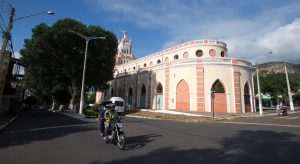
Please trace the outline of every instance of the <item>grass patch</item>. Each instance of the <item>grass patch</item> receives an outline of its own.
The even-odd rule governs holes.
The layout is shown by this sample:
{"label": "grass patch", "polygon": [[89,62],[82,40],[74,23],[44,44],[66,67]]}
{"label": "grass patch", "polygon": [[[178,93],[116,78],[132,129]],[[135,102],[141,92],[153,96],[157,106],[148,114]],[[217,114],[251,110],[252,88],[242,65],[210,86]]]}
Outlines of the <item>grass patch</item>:
{"label": "grass patch", "polygon": [[151,118],[156,119],[167,120],[171,120],[185,122],[208,122],[215,121],[215,119],[206,117],[194,116],[178,115],[162,113],[151,112],[137,111],[139,112],[135,111],[137,112],[131,113],[129,114],[133,116],[147,117],[151,119]]}

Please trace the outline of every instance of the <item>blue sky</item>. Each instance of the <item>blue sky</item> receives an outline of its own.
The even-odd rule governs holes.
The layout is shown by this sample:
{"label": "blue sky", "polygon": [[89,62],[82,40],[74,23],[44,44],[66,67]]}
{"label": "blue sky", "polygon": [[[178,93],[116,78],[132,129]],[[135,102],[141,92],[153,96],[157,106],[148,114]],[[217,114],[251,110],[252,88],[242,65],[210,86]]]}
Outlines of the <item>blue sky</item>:
{"label": "blue sky", "polygon": [[[115,33],[119,39],[122,35],[121,30],[128,30],[128,37],[132,39],[133,43],[133,52],[138,57],[142,57],[160,50],[180,43],[184,41],[199,39],[217,39],[227,43],[229,56],[247,60],[253,63],[257,62],[260,63],[270,61],[282,61],[300,64],[300,0],[185,0],[109,0],[0,0],[0,10],[5,22],[7,22],[8,16],[8,11],[7,2],[11,3],[16,9],[16,18],[43,11],[52,10],[56,13],[53,16],[41,15],[15,21],[12,31],[12,36],[14,48],[16,55],[23,45],[23,39],[31,37],[31,29],[39,23],[44,22],[50,26],[59,19],[68,18],[73,18],[87,25],[91,24],[101,26]],[[4,27],[3,21],[0,21],[1,28]]]}

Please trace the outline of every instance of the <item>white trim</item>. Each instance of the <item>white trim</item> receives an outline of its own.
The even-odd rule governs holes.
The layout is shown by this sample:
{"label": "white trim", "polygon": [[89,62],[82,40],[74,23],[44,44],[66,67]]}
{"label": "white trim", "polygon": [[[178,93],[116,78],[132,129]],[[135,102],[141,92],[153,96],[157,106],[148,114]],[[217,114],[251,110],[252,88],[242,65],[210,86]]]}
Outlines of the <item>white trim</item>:
{"label": "white trim", "polygon": [[208,107],[209,111],[206,112],[212,112],[212,107],[211,103],[212,105],[211,92],[209,90],[208,96],[208,100],[209,104]]}
{"label": "white trim", "polygon": [[189,111],[193,111],[193,92],[190,92],[190,107]]}
{"label": "white trim", "polygon": [[226,93],[227,105],[227,113],[230,113],[230,109],[231,105],[230,100],[230,93]]}
{"label": "white trim", "polygon": [[[232,79],[232,89],[233,97],[232,95],[233,101],[233,113],[236,113],[236,98],[235,100],[236,97],[234,89],[235,89],[234,86],[235,88],[234,83],[234,66],[232,65],[231,69],[232,69],[231,73],[232,71],[232,77],[231,75]],[[232,61],[233,63],[233,60]]]}

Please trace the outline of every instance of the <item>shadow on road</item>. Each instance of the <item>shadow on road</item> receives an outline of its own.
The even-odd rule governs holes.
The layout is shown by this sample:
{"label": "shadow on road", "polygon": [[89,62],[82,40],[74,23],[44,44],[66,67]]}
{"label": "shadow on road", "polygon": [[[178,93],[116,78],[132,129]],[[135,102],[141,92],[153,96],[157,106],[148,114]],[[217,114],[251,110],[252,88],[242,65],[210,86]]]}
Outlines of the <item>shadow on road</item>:
{"label": "shadow on road", "polygon": [[78,120],[65,116],[55,113],[44,110],[36,110],[31,113],[26,113],[17,119],[4,131],[0,133],[0,148],[21,145],[28,144],[35,141],[43,141],[65,136],[69,134],[74,133],[86,131],[95,130],[94,124],[90,124],[83,121]]}
{"label": "shadow on road", "polygon": [[125,150],[132,150],[141,148],[145,146],[149,143],[152,142],[158,138],[162,136],[163,135],[150,134],[146,134],[148,135],[143,135],[131,137],[126,138],[126,145]]}
{"label": "shadow on road", "polygon": [[[220,164],[237,164],[241,163],[245,164],[262,163],[268,163],[277,164],[287,163],[291,164],[295,163],[299,163],[300,159],[299,152],[300,154],[300,140],[294,135],[290,133],[281,133],[269,131],[255,131],[245,130],[239,132],[235,137],[229,138],[224,138],[220,142],[221,148],[217,149],[210,148],[204,149],[197,149],[181,150],[175,147],[166,147],[151,152],[144,156],[139,156],[121,160],[117,160],[110,162],[110,164],[121,163],[129,163],[133,164],[142,162],[144,164],[149,163],[184,163],[188,162],[189,164],[194,163],[201,164],[199,163]],[[132,143],[134,139],[139,139],[138,137],[136,138],[132,138]]]}

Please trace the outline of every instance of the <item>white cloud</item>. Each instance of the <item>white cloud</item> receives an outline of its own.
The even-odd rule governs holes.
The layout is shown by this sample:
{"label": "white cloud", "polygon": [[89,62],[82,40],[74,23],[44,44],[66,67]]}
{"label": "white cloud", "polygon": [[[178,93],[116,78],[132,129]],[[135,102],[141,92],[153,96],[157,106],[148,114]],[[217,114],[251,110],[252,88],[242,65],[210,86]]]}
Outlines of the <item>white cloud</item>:
{"label": "white cloud", "polygon": [[14,52],[14,57],[18,59],[22,56],[21,55],[19,52]]}
{"label": "white cloud", "polygon": [[[292,0],[288,2],[275,3],[274,1],[253,1],[245,3],[236,1],[232,2],[214,1],[212,2],[208,0],[200,1],[191,0],[186,2],[177,0],[167,0],[145,1],[133,0],[129,1],[119,0],[90,0],[91,5],[101,10],[105,10],[111,14],[110,20],[121,21],[133,23],[143,28],[161,28],[168,32],[169,40],[161,47],[164,48],[180,43],[183,39],[185,41],[193,39],[218,39],[227,43],[230,56],[240,58],[254,62],[261,62],[277,60],[282,60],[295,63],[300,63],[300,52],[298,47],[299,43],[300,25],[298,17],[300,17],[300,2]],[[268,51],[273,51],[273,53],[265,56]],[[249,11],[243,11],[245,5]],[[254,7],[260,8],[257,12]]]}
{"label": "white cloud", "polygon": [[262,47],[266,47],[268,49],[272,50],[275,58],[282,61],[287,61],[295,63],[300,63],[300,47],[299,49],[300,41],[300,19],[297,19],[290,24],[288,24],[280,27],[275,30],[265,34],[258,42]]}

